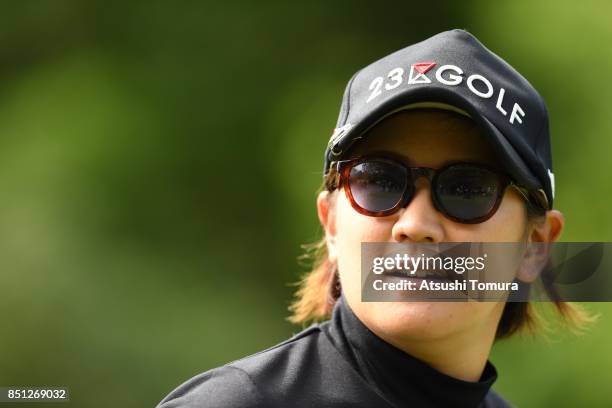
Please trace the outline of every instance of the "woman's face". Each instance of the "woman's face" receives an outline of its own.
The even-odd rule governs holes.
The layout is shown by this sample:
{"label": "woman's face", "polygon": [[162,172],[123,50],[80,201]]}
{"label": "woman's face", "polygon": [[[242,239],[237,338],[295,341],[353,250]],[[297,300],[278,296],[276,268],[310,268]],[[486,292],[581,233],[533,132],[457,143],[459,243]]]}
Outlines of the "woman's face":
{"label": "woman's face", "polygon": [[[434,208],[431,198],[429,181],[420,177],[416,183],[416,193],[409,205],[393,215],[382,217],[373,217],[362,215],[353,209],[343,190],[336,190],[332,199],[324,197],[330,204],[327,209],[319,203],[320,216],[325,225],[330,259],[337,262],[343,294],[354,312],[366,326],[392,343],[406,341],[429,341],[469,332],[477,328],[494,333],[502,313],[504,303],[498,302],[361,302],[360,250],[362,242],[434,243],[447,242],[517,242],[526,239],[528,231],[527,214],[525,204],[520,194],[512,188],[507,189],[497,212],[485,222],[478,224],[462,224],[450,220]],[[389,117],[370,130],[368,136],[358,143],[346,157],[351,158],[374,152],[392,152],[412,165],[437,168],[449,161],[473,161],[496,166],[497,162],[491,149],[474,123],[470,119],[455,113],[441,110],[415,110],[400,112]]]}

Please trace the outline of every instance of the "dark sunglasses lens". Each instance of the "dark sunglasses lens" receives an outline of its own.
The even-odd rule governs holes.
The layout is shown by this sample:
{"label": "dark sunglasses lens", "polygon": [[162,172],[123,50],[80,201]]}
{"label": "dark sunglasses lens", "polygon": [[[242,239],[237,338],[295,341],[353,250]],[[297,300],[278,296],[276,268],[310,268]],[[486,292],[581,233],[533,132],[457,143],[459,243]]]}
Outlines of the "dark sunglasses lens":
{"label": "dark sunglasses lens", "polygon": [[383,212],[392,209],[401,201],[403,193],[407,187],[407,171],[403,166],[391,162],[381,161],[368,161],[356,165],[351,168],[349,176],[349,185],[354,202],[360,207],[370,212]]}
{"label": "dark sunglasses lens", "polygon": [[439,174],[436,187],[437,198],[444,211],[451,216],[464,221],[476,220],[490,214],[496,205],[501,183],[497,174],[484,168],[466,165],[457,165],[448,168]]}

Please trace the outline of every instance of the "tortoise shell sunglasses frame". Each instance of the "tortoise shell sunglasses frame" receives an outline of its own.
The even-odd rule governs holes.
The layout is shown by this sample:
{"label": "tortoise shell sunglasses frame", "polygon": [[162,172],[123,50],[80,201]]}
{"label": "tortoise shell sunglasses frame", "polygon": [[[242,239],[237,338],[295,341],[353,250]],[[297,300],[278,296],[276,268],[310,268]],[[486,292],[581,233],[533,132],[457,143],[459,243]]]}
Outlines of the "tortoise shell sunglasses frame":
{"label": "tortoise shell sunglasses frame", "polygon": [[[387,157],[375,155],[331,162],[330,170],[326,179],[326,186],[329,191],[342,187],[353,208],[361,214],[374,217],[382,217],[391,215],[408,205],[414,196],[416,180],[420,177],[425,177],[429,180],[432,201],[436,210],[452,221],[465,224],[476,224],[484,222],[493,216],[498,209],[507,188],[511,187],[516,189],[527,202],[528,212],[532,214],[542,215],[545,211],[541,204],[533,201],[534,197],[529,190],[519,185],[509,176],[490,166],[475,162],[457,161],[447,163],[440,168],[420,167],[409,166],[398,160]],[[440,196],[439,185],[440,176],[451,170],[462,169],[477,170],[489,175],[495,181],[494,204],[487,206],[487,211],[477,216],[466,217],[459,215],[460,209],[456,208],[453,215],[452,203],[445,203],[445,199]],[[355,166],[366,163],[373,163],[375,162],[382,163],[403,173],[407,180],[401,194],[393,206],[381,210],[364,208],[355,197],[351,187],[351,172]]]}

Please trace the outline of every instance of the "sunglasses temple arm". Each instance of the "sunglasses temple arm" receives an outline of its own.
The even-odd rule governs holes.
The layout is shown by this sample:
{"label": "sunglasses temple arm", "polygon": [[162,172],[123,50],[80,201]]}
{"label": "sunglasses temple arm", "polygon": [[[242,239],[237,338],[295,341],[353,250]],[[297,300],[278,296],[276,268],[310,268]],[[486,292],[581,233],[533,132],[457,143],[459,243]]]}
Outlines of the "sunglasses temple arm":
{"label": "sunglasses temple arm", "polygon": [[535,196],[530,194],[529,190],[514,183],[515,182],[510,182],[510,186],[515,188],[523,197],[527,202],[536,205],[545,211],[549,209],[549,205],[548,200],[541,190],[538,190],[539,195]]}

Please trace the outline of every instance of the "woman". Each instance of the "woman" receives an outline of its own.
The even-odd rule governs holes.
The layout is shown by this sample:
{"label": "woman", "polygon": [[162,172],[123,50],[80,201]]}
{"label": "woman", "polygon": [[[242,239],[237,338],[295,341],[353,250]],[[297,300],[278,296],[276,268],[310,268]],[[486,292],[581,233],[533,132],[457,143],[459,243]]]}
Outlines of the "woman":
{"label": "woman", "polygon": [[[452,29],[387,56],[357,72],[347,85],[336,128],[325,153],[324,186],[317,199],[318,216],[325,232],[313,270],[301,282],[291,319],[295,324],[321,320],[282,343],[264,351],[198,375],[174,390],[158,407],[506,407],[510,405],[490,388],[498,374],[488,358],[493,342],[533,323],[533,313],[528,303],[478,302],[365,302],[361,300],[361,242],[410,243],[477,242],[554,242],[565,226],[561,212],[552,209],[554,190],[547,112],[542,98],[520,74],[465,31]],[[487,195],[456,195],[443,191],[440,180],[450,180],[472,191],[488,191]],[[580,321],[580,312],[567,303],[555,304],[562,315]]]}

